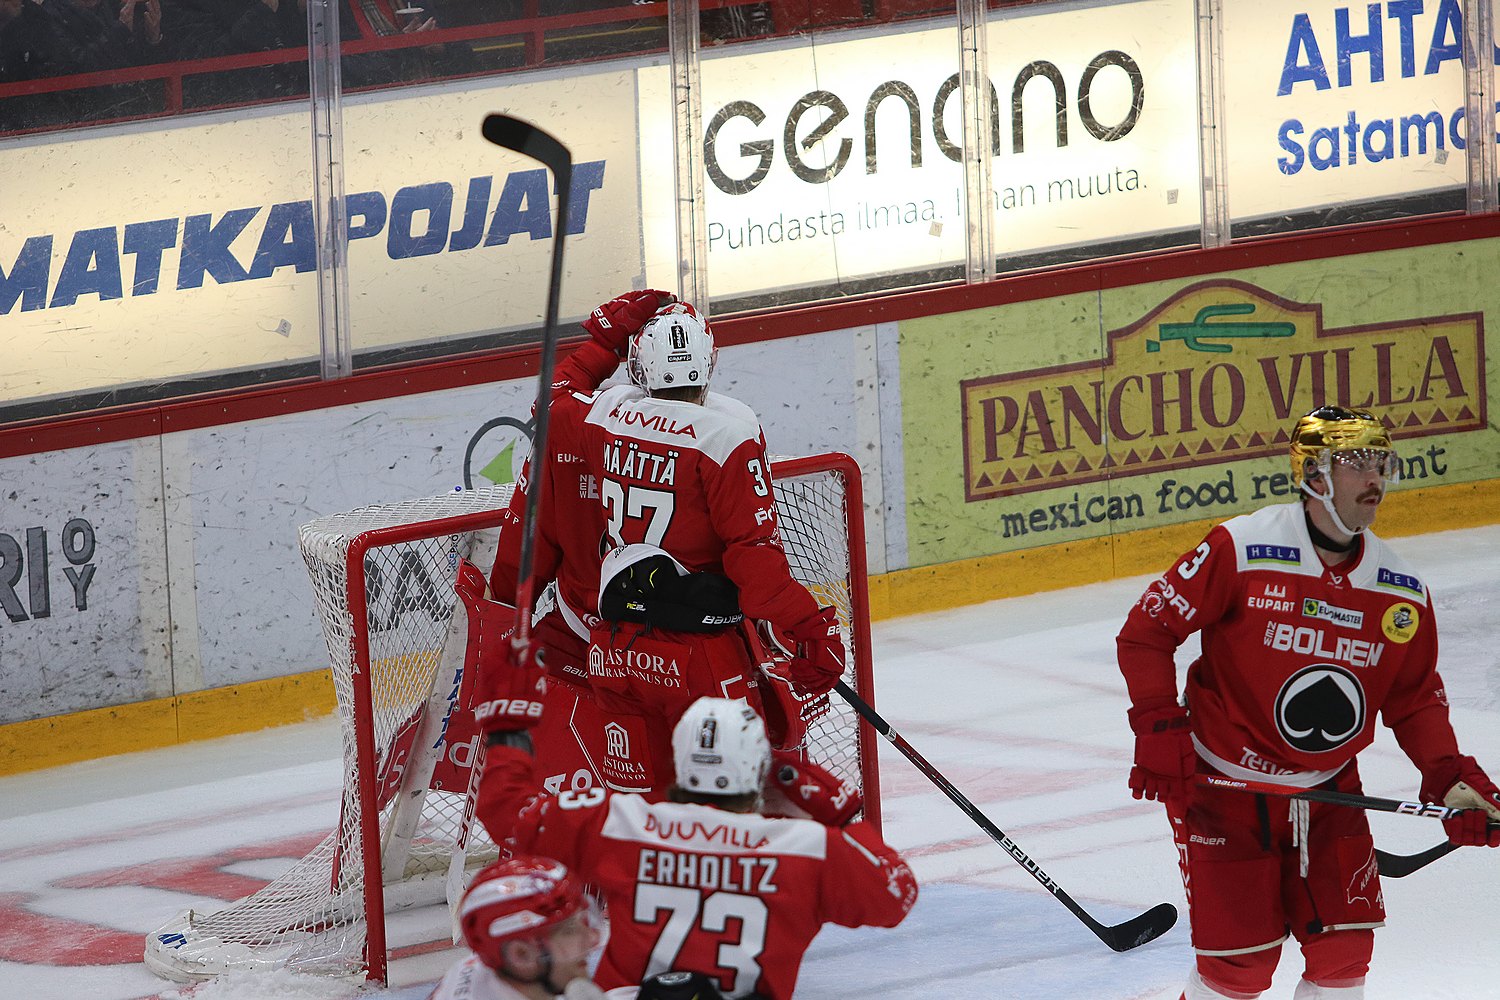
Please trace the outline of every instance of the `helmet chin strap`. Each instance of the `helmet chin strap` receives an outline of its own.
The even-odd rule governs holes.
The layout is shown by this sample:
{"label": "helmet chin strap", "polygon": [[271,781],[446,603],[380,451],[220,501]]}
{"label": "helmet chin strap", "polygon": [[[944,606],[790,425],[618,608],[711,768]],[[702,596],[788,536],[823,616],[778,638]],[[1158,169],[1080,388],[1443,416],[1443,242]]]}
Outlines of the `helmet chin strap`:
{"label": "helmet chin strap", "polygon": [[1314,491],[1309,485],[1308,481],[1305,476],[1301,485],[1304,493],[1318,501],[1326,511],[1335,527],[1342,533],[1356,538],[1368,526],[1350,527],[1345,524],[1336,510],[1333,502],[1334,490],[1332,479],[1328,469],[1321,469],[1321,478],[1327,482],[1329,489],[1326,495]]}

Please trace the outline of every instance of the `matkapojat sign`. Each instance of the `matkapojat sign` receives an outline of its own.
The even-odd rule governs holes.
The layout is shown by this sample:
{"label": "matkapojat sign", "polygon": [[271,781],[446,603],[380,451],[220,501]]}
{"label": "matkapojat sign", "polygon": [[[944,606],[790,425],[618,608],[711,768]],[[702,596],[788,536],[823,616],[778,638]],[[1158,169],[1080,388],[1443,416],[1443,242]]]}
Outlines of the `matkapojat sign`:
{"label": "matkapojat sign", "polygon": [[[922,31],[911,26],[785,42],[747,55],[734,49],[703,59],[702,78],[710,287],[716,297],[848,281],[960,263],[966,248],[958,35],[950,19]],[[1151,0],[1142,3],[1049,5],[1046,12],[1006,11],[992,19],[986,40],[993,93],[992,142],[998,253],[1007,254],[1196,227],[1199,216],[1193,8],[1190,0]],[[660,102],[670,80],[665,67],[642,73],[642,99]],[[671,184],[669,160],[642,158],[647,188]],[[666,149],[671,140],[661,121],[644,121],[643,149]],[[673,238],[668,218],[647,227],[648,247]]]}
{"label": "matkapojat sign", "polygon": [[1183,289],[1136,322],[1108,334],[1106,356],[1097,362],[963,380],[962,405],[966,499],[970,502],[1130,476],[1284,455],[1295,416],[1325,402],[1374,408],[1403,442],[1425,436],[1483,429],[1486,422],[1483,315],[1471,312],[1336,328],[1324,327],[1321,305],[1289,301],[1241,280],[1213,279]]}
{"label": "matkapojat sign", "polygon": [[[110,386],[276,364],[319,354],[318,295],[308,110],[280,106],[38,138],[6,147],[7,180],[0,187],[0,330],[10,363],[0,367],[0,401],[10,402]],[[561,310],[575,316],[632,284],[642,273],[633,73],[619,69],[483,86],[449,85],[350,99],[343,115],[351,334],[357,350],[540,325],[554,235],[565,229],[572,252]],[[500,110],[545,122],[573,147],[575,163],[569,219],[557,219],[552,179],[540,164],[487,143],[478,134],[485,113]]]}

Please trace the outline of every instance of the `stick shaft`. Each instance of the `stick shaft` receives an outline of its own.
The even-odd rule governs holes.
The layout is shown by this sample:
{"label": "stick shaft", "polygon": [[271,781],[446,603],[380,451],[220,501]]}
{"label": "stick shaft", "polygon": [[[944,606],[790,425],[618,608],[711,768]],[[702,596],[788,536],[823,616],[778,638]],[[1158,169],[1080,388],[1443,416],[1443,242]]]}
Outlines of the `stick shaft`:
{"label": "stick shaft", "polygon": [[549,133],[532,124],[505,115],[491,114],[482,122],[482,135],[490,142],[540,161],[552,172],[558,200],[557,223],[554,230],[549,283],[539,360],[537,394],[533,409],[535,419],[531,455],[531,477],[524,510],[523,532],[518,561],[517,599],[518,615],[514,643],[521,650],[530,645],[530,610],[535,601],[533,573],[540,506],[547,480],[546,467],[551,391],[555,361],[565,242],[570,222],[570,198],[572,182],[572,157],[566,147]]}
{"label": "stick shaft", "polygon": [[1465,810],[1434,803],[1389,799],[1322,789],[1313,789],[1231,778],[1215,775],[1199,774],[1195,781],[1200,787],[1216,788],[1302,800],[1442,820],[1455,818]]}
{"label": "stick shaft", "polygon": [[834,688],[871,726],[892,744],[1019,864],[1094,933],[1114,950],[1123,951],[1153,939],[1171,927],[1176,920],[1176,910],[1165,903],[1148,912],[1114,927],[1104,925],[1090,914],[921,754],[913,747],[870,705],[841,680]]}

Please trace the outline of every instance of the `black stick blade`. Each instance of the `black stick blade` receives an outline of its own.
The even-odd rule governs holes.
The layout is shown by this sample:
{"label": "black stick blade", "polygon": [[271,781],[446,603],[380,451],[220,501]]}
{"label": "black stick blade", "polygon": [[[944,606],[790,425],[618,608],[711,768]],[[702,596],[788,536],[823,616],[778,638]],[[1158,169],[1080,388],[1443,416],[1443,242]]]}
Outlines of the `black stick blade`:
{"label": "black stick blade", "polygon": [[1414,855],[1396,855],[1377,849],[1376,853],[1378,872],[1382,877],[1393,878],[1405,877],[1452,852],[1458,845],[1445,841],[1433,847]]}
{"label": "black stick blade", "polygon": [[559,140],[540,128],[528,122],[502,114],[493,113],[486,116],[481,127],[482,136],[491,143],[523,154],[542,163],[551,169],[555,175],[561,176],[571,171],[572,158],[569,151]]}
{"label": "black stick blade", "polygon": [[1178,915],[1176,908],[1171,903],[1160,903],[1149,910],[1120,924],[1103,928],[1100,937],[1115,952],[1124,952],[1148,943],[1163,935],[1175,925]]}

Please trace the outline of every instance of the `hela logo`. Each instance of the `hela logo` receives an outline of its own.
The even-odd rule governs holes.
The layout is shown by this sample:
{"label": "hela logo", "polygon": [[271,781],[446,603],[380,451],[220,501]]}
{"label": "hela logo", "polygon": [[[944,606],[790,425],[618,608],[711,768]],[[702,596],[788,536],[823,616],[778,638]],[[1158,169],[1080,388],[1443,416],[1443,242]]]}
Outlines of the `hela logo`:
{"label": "hela logo", "polygon": [[1417,596],[1422,596],[1424,592],[1422,583],[1415,577],[1393,571],[1383,567],[1378,570],[1377,585],[1382,588],[1407,592]]}

